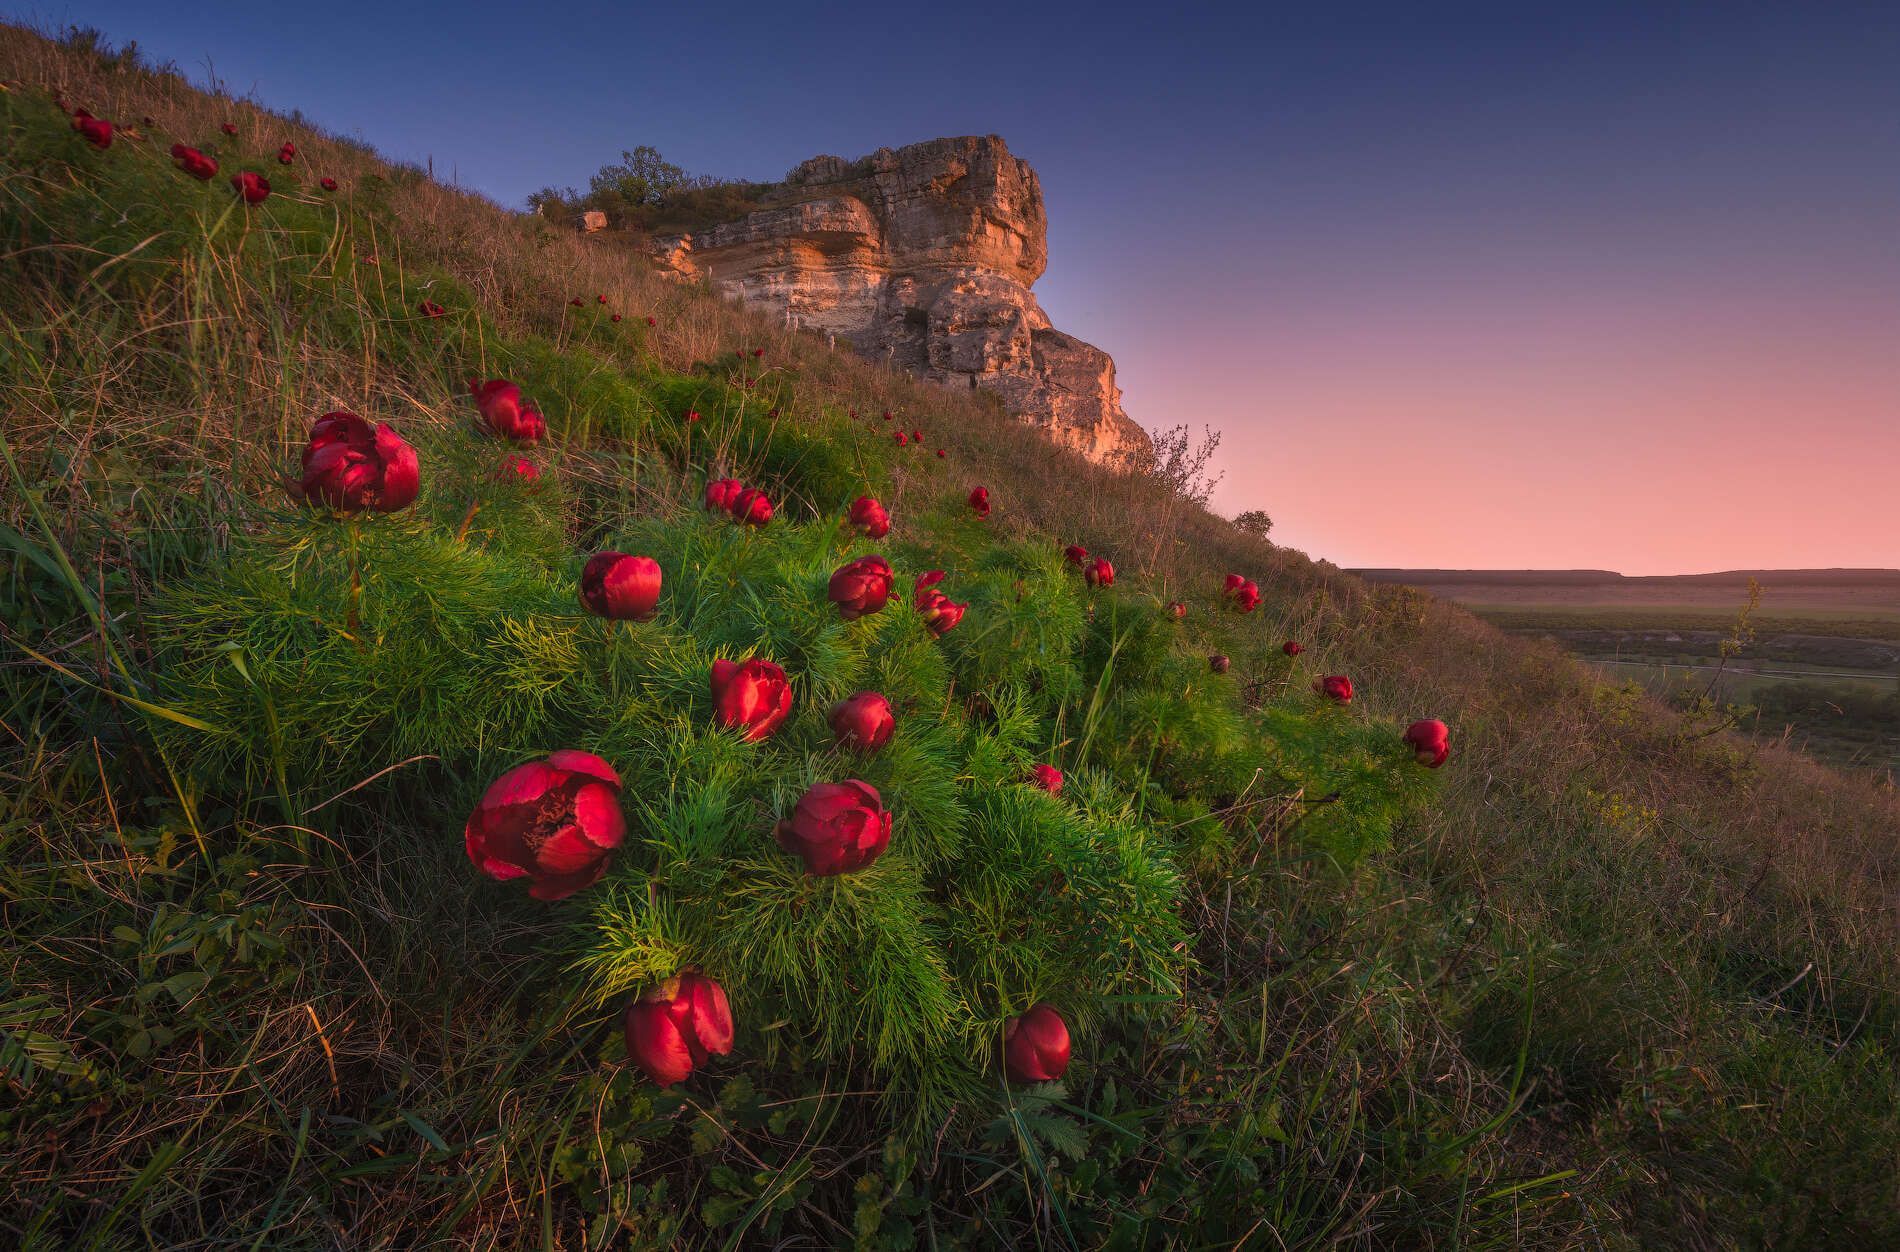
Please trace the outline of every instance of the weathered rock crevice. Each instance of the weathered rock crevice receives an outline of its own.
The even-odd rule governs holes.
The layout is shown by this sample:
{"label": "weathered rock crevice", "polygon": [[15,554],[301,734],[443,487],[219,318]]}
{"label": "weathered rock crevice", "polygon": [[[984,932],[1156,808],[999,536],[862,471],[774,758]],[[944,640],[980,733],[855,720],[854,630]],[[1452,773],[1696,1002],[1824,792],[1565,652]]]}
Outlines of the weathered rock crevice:
{"label": "weathered rock crevice", "polygon": [[875,153],[856,162],[823,155],[802,163],[759,209],[740,220],[652,242],[659,264],[681,276],[708,279],[729,296],[800,327],[848,338],[855,350],[941,384],[994,391],[1009,411],[1046,430],[1053,440],[1107,463],[1138,455],[1149,447],[1147,435],[1124,414],[1110,355],[1054,328],[1029,289],[1047,266],[1046,219],[1038,176],[998,136],[941,139]]}

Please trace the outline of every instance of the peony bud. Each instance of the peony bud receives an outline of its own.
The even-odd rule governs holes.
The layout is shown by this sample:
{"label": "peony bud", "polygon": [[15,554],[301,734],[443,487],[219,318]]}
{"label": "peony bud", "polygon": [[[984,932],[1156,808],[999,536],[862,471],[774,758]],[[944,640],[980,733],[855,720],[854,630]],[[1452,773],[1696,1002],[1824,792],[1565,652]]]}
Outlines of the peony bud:
{"label": "peony bud", "polygon": [[1222,597],[1242,613],[1250,613],[1256,608],[1261,598],[1259,590],[1256,584],[1238,574],[1230,574],[1226,576]]}
{"label": "peony bud", "polygon": [[1037,764],[1032,771],[1035,784],[1041,789],[1053,794],[1059,794],[1064,784],[1064,776],[1061,771],[1047,764]]}
{"label": "peony bud", "polygon": [[303,496],[338,510],[392,512],[409,506],[419,493],[419,464],[415,451],[400,438],[388,423],[378,428],[355,414],[338,411],[317,418],[302,458],[301,488]]}
{"label": "peony bud", "polygon": [[234,124],[228,122],[221,125],[221,129],[223,133],[229,136],[235,136],[238,132],[238,127]]}
{"label": "peony bud", "polygon": [[598,756],[565,749],[506,772],[487,788],[465,828],[465,845],[470,858],[482,872],[497,880],[530,878],[530,895],[541,900],[559,900],[593,884],[608,870],[611,852],[623,839],[626,825],[616,798],[622,784],[616,772]]}
{"label": "peony bud", "polygon": [[681,1082],[711,1055],[728,1055],[732,1049],[733,1026],[727,998],[720,983],[689,969],[655,987],[628,1004],[622,1017],[628,1055],[654,1081],[663,1086]]}
{"label": "peony bud", "polygon": [[714,701],[716,719],[723,727],[745,731],[743,738],[747,741],[761,740],[772,734],[789,715],[792,704],[791,687],[782,669],[771,661],[754,658],[738,663],[720,658],[711,663],[710,686]]}
{"label": "peony bud", "polygon": [[848,519],[850,524],[866,537],[881,538],[889,533],[890,523],[887,511],[880,502],[870,496],[860,496],[851,505]]}
{"label": "peony bud", "polygon": [[991,512],[991,505],[989,499],[989,493],[986,487],[978,486],[972,490],[968,498],[968,503],[979,519],[987,519]]}
{"label": "peony bud", "polygon": [[1077,545],[1069,545],[1065,550],[1065,557],[1072,564],[1078,567],[1084,566],[1088,556],[1087,550]]}
{"label": "peony bud", "polygon": [[292,143],[287,142],[281,146],[278,156],[280,164],[289,165],[294,161],[296,150]]}
{"label": "peony bud", "polygon": [[1098,558],[1084,569],[1085,580],[1090,587],[1103,587],[1112,586],[1114,582],[1114,570],[1112,565],[1106,558]]}
{"label": "peony bud", "polygon": [[262,176],[251,172],[244,172],[232,177],[231,183],[241,196],[246,204],[254,206],[262,203],[268,196],[271,189],[268,180]]}
{"label": "peony bud", "polygon": [[339,188],[336,178],[327,176],[320,179],[319,184],[322,189],[326,191],[335,191]]}
{"label": "peony bud", "polygon": [[830,578],[827,594],[830,601],[839,606],[841,616],[848,622],[880,611],[885,607],[891,593],[894,571],[882,556],[869,555],[849,562],[837,569]]}
{"label": "peony bud", "polygon": [[444,317],[446,310],[440,304],[428,299],[423,299],[418,306],[418,312],[432,319]]}
{"label": "peony bud", "polygon": [[1291,657],[1297,656],[1306,650],[1302,644],[1292,640],[1288,640],[1283,645],[1283,652],[1286,656]]}
{"label": "peony bud", "polygon": [[1187,608],[1184,602],[1173,601],[1166,604],[1166,611],[1177,621],[1185,619]]}
{"label": "peony bud", "polygon": [[1419,764],[1435,769],[1442,765],[1448,757],[1448,727],[1440,720],[1422,720],[1412,723],[1403,736],[1404,742],[1414,750],[1416,759]]}
{"label": "peony bud", "polygon": [[778,823],[774,834],[782,849],[802,858],[807,874],[823,877],[856,871],[872,864],[888,846],[891,832],[891,815],[883,809],[877,789],[854,779],[840,783],[815,785],[804,793],[790,816]]}
{"label": "peony bud", "polygon": [[1350,703],[1353,696],[1353,689],[1350,677],[1335,675],[1318,679],[1314,685],[1315,691],[1325,697],[1341,703]]}
{"label": "peony bud", "polygon": [[1230,667],[1230,659],[1224,655],[1216,654],[1209,657],[1210,670],[1216,674],[1226,674]]}
{"label": "peony bud", "polygon": [[730,513],[732,504],[746,488],[740,480],[729,478],[709,482],[705,488],[704,505],[707,510]]}
{"label": "peony bud", "polygon": [[178,168],[201,181],[208,181],[215,176],[219,167],[215,160],[199,150],[187,146],[181,143],[175,143],[171,146],[170,153]]}
{"label": "peony bud", "polygon": [[756,527],[762,527],[770,523],[773,517],[773,506],[766,494],[758,488],[747,488],[734,498],[730,506],[730,511],[734,518],[743,524]]}
{"label": "peony bud", "polygon": [[537,443],[546,433],[545,419],[533,402],[524,398],[518,385],[504,379],[492,379],[479,385],[471,378],[468,385],[483,421],[493,433],[520,443]]}
{"label": "peony bud", "polygon": [[828,722],[839,744],[863,752],[876,752],[887,744],[894,733],[895,723],[891,706],[884,696],[874,691],[861,691],[833,705],[828,714]]}
{"label": "peony bud", "polygon": [[617,551],[604,551],[591,557],[582,571],[579,588],[579,600],[590,613],[611,620],[648,621],[654,616],[661,592],[662,574],[657,562],[648,557],[628,555]]}
{"label": "peony bud", "polygon": [[74,129],[96,148],[103,150],[109,148],[113,140],[114,126],[108,121],[94,117],[84,108],[75,111],[73,118]]}
{"label": "peony bud", "polygon": [[1006,1071],[1011,1079],[1022,1082],[1042,1082],[1058,1080],[1067,1070],[1071,1053],[1071,1043],[1066,1023],[1057,1011],[1047,1004],[1039,1003],[1026,1013],[1010,1019],[1005,1025],[1003,1051]]}

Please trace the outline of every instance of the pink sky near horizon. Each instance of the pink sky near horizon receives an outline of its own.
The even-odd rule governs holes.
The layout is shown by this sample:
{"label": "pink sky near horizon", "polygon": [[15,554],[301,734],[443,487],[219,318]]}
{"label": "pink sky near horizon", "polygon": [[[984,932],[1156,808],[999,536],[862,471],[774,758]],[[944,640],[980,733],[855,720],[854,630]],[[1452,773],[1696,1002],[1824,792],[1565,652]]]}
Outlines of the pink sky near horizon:
{"label": "pink sky near horizon", "polygon": [[1771,256],[1742,271],[1593,271],[1587,248],[1571,260],[1455,273],[1456,258],[1425,274],[1343,275],[1322,263],[1291,267],[1257,295],[1193,310],[1158,343],[1116,344],[1128,411],[1152,429],[1185,421],[1222,430],[1217,510],[1267,509],[1275,541],[1347,567],[1606,568],[1629,574],[1697,573],[1739,568],[1900,567],[1900,296],[1879,266],[1843,281],[1839,265]]}

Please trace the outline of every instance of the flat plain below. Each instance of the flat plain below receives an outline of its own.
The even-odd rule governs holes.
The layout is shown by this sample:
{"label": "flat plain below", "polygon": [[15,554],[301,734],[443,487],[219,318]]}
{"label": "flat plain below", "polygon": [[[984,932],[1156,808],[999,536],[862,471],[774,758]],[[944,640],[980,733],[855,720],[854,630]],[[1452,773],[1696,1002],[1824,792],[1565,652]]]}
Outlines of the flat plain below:
{"label": "flat plain below", "polygon": [[[1452,601],[1511,633],[1548,639],[1577,657],[1597,663],[1610,678],[1639,682],[1656,694],[1682,701],[1700,693],[1747,710],[1741,725],[1764,738],[1789,741],[1831,764],[1892,776],[1900,771],[1900,570],[1763,570],[1669,577],[1626,577],[1606,571],[1362,570],[1370,581],[1408,584]],[[1760,603],[1747,616],[1748,635],[1738,655],[1722,659],[1722,641],[1735,637],[1753,578],[1761,589]]]}

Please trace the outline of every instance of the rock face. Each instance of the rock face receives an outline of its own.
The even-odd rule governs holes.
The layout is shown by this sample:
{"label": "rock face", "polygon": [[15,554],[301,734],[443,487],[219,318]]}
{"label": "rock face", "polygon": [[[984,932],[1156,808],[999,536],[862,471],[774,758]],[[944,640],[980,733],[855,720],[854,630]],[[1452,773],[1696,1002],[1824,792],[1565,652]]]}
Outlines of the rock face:
{"label": "rock face", "polygon": [[1011,412],[1046,429],[1052,438],[1098,461],[1113,462],[1148,449],[1148,437],[1122,411],[1113,360],[1103,351],[1054,329],[1029,289],[1046,268],[1046,219],[1038,176],[996,136],[940,139],[874,154],[854,162],[824,155],[805,162],[767,197],[767,206],[740,220],[653,241],[660,264],[682,276],[710,278],[722,291],[754,308],[780,314],[792,325],[845,337],[856,351],[946,385],[994,391]]}

